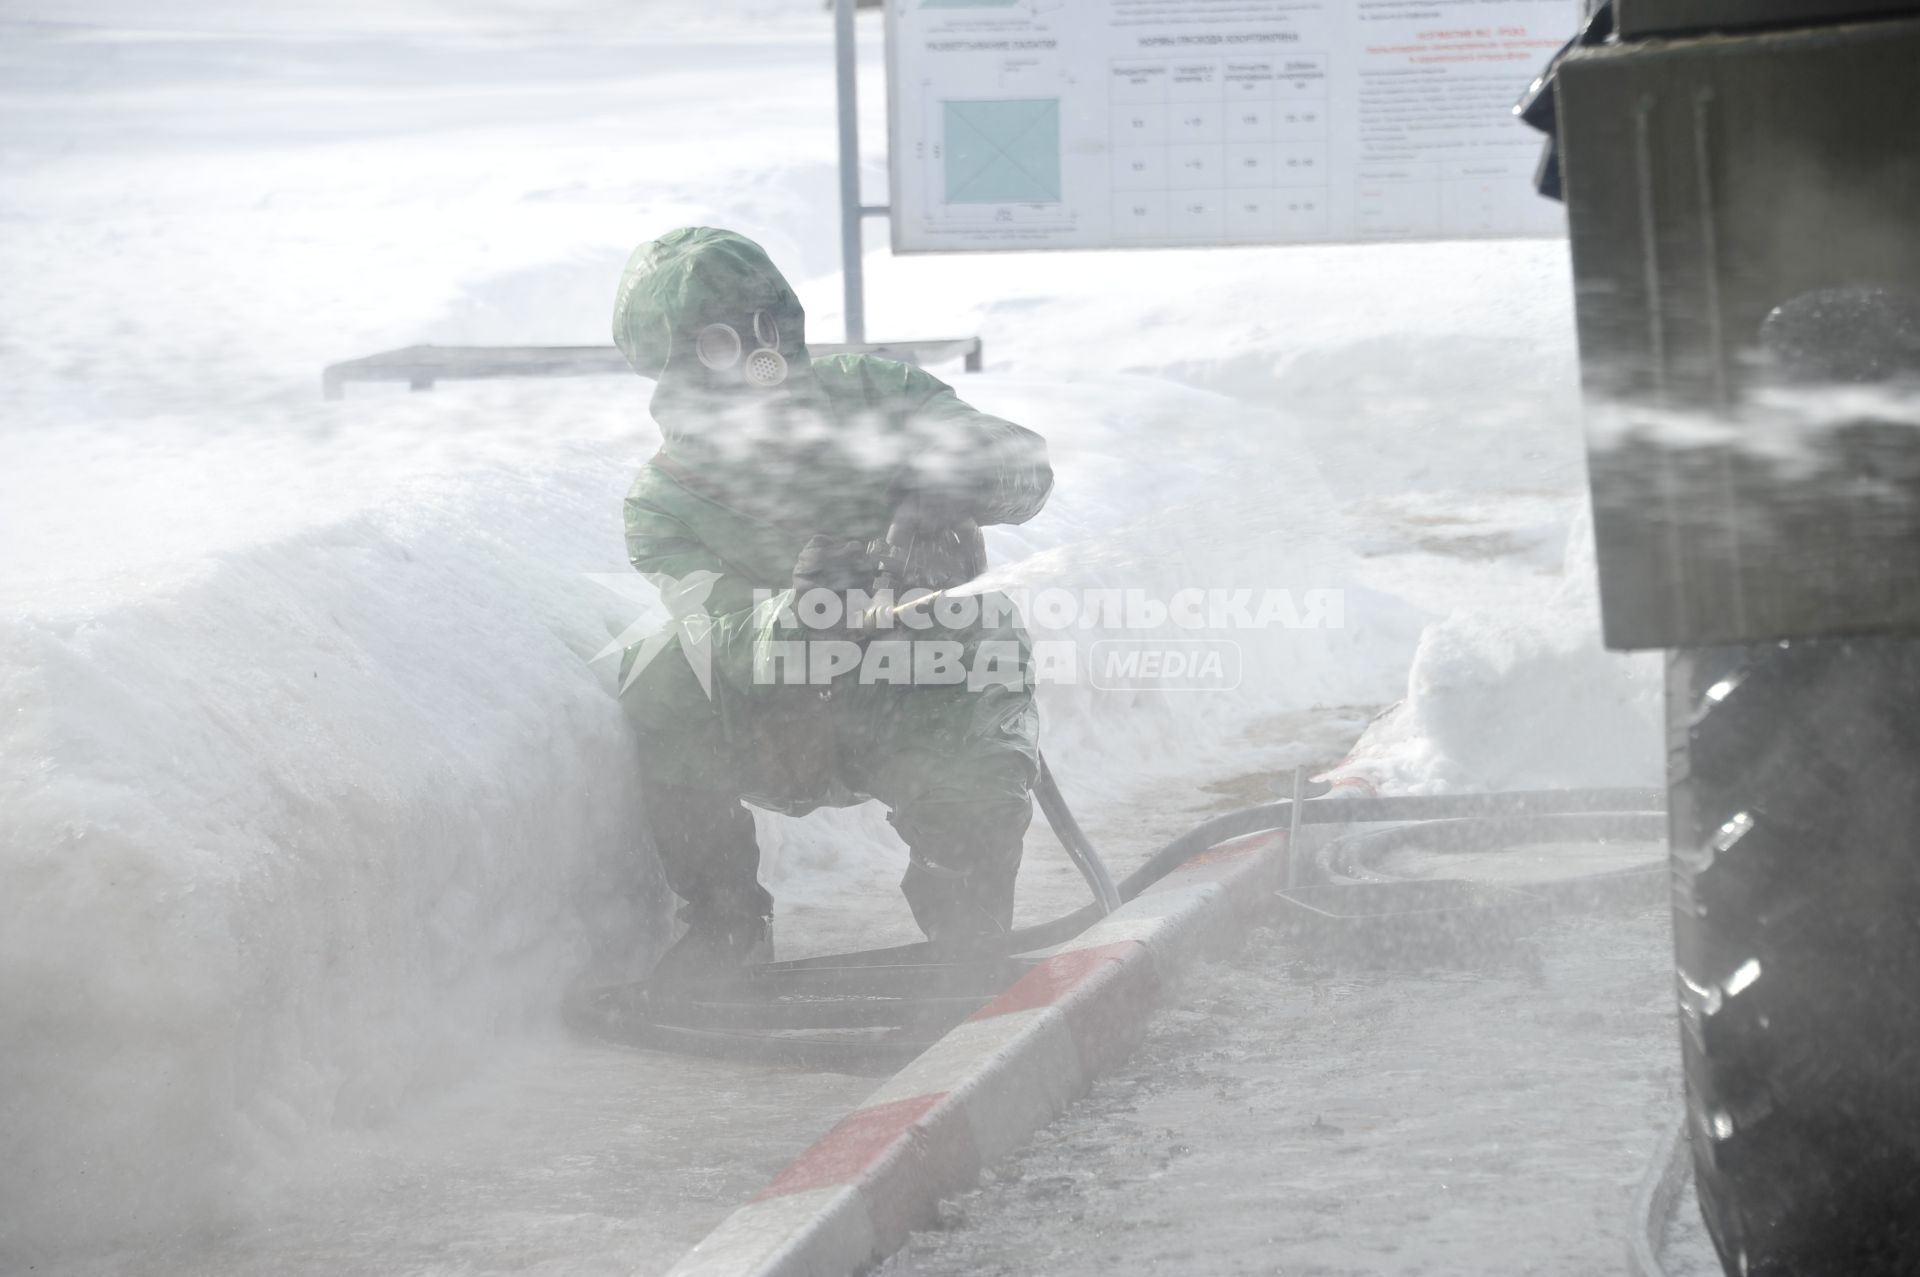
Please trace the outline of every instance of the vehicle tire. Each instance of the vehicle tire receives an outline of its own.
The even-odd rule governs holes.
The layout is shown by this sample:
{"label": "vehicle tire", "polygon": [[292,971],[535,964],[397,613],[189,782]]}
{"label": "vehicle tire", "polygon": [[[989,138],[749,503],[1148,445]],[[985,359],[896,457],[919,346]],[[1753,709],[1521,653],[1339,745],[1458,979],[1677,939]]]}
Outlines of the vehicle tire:
{"label": "vehicle tire", "polygon": [[1674,925],[1683,1058],[1698,1201],[1726,1272],[1744,1277],[1862,1277],[1920,1273],[1920,641],[1826,639],[1680,652],[1671,657],[1667,693]]}

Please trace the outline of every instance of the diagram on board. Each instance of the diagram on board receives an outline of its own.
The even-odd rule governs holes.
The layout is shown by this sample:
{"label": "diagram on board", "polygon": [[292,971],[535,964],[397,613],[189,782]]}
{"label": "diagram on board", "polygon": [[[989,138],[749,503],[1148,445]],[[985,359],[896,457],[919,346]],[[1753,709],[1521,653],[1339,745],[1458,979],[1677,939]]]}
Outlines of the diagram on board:
{"label": "diagram on board", "polygon": [[890,15],[890,216],[898,252],[1348,242],[1392,239],[1550,236],[1564,233],[1564,213],[1532,191],[1538,140],[1513,124],[1511,107],[1533,63],[1550,55],[1581,21],[1581,0],[1073,0],[885,0]]}
{"label": "diagram on board", "polygon": [[1060,106],[1058,97],[1002,100],[948,100],[941,102],[944,167],[944,202],[951,204],[1050,204],[1061,200]]}

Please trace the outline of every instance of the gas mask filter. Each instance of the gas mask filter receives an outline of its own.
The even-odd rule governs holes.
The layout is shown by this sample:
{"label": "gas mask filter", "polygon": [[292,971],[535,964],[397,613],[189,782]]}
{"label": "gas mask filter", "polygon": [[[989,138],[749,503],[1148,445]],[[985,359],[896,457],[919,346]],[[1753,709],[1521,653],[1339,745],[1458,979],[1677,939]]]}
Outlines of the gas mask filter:
{"label": "gas mask filter", "polygon": [[744,346],[740,333],[727,323],[714,323],[703,327],[696,336],[695,349],[700,362],[714,372],[732,372],[747,385],[759,389],[769,389],[784,383],[788,374],[787,362],[777,349],[779,337],[777,325],[765,312],[755,312],[752,320],[756,348],[743,354]]}

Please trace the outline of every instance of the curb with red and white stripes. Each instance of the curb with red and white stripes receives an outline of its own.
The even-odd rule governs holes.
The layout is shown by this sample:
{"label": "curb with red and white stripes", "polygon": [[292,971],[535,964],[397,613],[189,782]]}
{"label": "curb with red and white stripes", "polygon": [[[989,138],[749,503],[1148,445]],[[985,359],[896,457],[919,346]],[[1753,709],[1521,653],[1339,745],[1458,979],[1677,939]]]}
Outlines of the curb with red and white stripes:
{"label": "curb with red and white stripes", "polygon": [[844,1277],[898,1250],[912,1229],[931,1221],[939,1198],[972,1185],[982,1167],[1017,1148],[1133,1048],[1169,975],[1202,949],[1220,922],[1254,905],[1285,871],[1285,836],[1274,832],[1243,838],[1203,853],[1032,967],[1014,984],[911,1062],[686,1254],[667,1277]]}

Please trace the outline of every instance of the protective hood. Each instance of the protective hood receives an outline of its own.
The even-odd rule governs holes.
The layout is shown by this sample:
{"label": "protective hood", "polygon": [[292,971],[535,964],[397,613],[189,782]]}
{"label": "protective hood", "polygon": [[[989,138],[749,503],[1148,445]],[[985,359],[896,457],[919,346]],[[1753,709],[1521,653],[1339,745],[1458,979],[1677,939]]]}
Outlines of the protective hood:
{"label": "protective hood", "polygon": [[695,336],[709,324],[728,324],[752,347],[757,313],[771,321],[776,348],[787,362],[788,380],[780,389],[789,398],[810,395],[813,379],[804,334],[804,311],[796,295],[759,245],[735,232],[712,228],[687,228],[671,232],[640,246],[629,258],[617,289],[612,326],[615,343],[638,374],[658,380],[655,409],[713,397],[712,378],[696,356]]}

